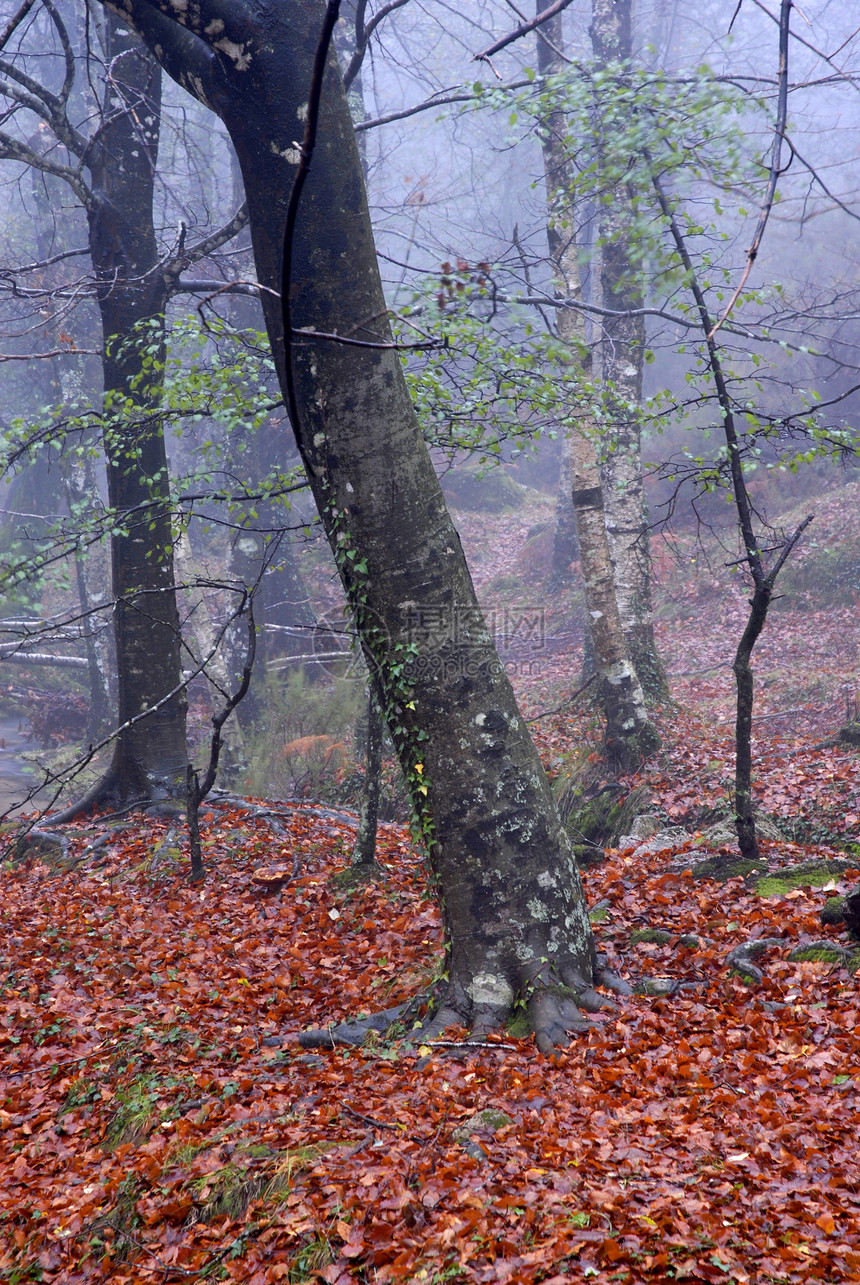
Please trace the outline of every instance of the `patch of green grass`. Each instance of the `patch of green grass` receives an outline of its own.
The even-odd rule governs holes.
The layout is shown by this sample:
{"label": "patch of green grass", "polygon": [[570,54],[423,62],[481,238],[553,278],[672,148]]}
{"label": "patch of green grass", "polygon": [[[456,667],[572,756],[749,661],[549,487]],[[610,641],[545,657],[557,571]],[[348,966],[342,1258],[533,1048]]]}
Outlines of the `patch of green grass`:
{"label": "patch of green grass", "polygon": [[111,1262],[115,1264],[126,1261],[134,1255],[136,1247],[130,1234],[139,1227],[140,1219],[136,1209],[136,1203],[144,1189],[142,1180],[133,1174],[119,1184],[113,1206],[90,1223],[86,1229],[89,1249],[92,1255],[100,1258],[109,1253]]}
{"label": "patch of green grass", "polygon": [[139,1074],[117,1090],[114,1101],[114,1108],[108,1120],[102,1145],[105,1151],[109,1152],[126,1143],[135,1143],[148,1134],[156,1121],[173,1118],[176,1109],[160,1110],[156,1102],[168,1090],[187,1084],[185,1080],[151,1074]]}
{"label": "patch of green grass", "polygon": [[11,1268],[8,1280],[8,1285],[22,1285],[26,1282],[43,1280],[43,1270],[38,1261],[32,1260],[27,1263],[23,1263]]}
{"label": "patch of green grass", "polygon": [[304,1244],[292,1262],[288,1279],[291,1285],[301,1285],[317,1278],[322,1271],[334,1261],[334,1252],[327,1236],[323,1232],[318,1232]]}
{"label": "patch of green grass", "polygon": [[59,1117],[78,1108],[99,1101],[101,1095],[100,1086],[96,1081],[81,1077],[72,1082],[61,1105],[58,1113]]}
{"label": "patch of green grass", "polygon": [[199,1220],[207,1222],[226,1216],[232,1219],[240,1217],[252,1203],[259,1200],[276,1205],[289,1194],[295,1173],[318,1160],[327,1148],[323,1145],[312,1145],[295,1149],[275,1150],[263,1145],[241,1145],[227,1164],[221,1168],[192,1179],[186,1186],[193,1196]]}

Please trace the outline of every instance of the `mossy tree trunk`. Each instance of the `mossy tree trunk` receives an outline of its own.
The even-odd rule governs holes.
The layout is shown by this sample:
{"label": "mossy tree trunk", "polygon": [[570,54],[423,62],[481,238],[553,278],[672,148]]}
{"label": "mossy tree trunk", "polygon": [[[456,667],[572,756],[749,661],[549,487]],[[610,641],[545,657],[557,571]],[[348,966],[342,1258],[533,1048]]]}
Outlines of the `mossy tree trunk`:
{"label": "mossy tree trunk", "polygon": [[593,941],[578,871],[538,757],[481,613],[459,541],[409,400],[398,355],[391,342],[355,138],[336,58],[329,51],[318,134],[293,237],[289,289],[292,341],[285,347],[280,300],[283,228],[299,155],[295,140],[303,127],[324,11],[320,0],[301,0],[275,9],[256,0],[189,0],[180,9],[168,0],[128,0],[124,10],[172,76],[221,115],[233,139],[246,184],[258,278],[263,285],[267,324],[287,395],[298,408],[293,428],[421,825],[443,905],[448,979],[425,1037],[452,1022],[467,1022],[480,1032],[499,1026],[523,998],[541,1048],[565,1043],[567,1031],[581,1024],[579,1007],[600,1003],[592,987],[597,973]]}
{"label": "mossy tree trunk", "polygon": [[105,88],[102,126],[88,153],[93,198],[88,209],[89,236],[105,345],[104,380],[106,402],[104,440],[109,502],[117,517],[112,543],[112,575],[118,683],[118,735],[110,777],[110,792],[117,798],[184,798],[186,787],[185,695],[182,684],[180,625],[174,584],[169,477],[162,422],[158,412],[159,390],[148,375],[142,382],[142,347],[147,343],[163,356],[163,319],[170,283],[159,269],[152,211],[160,122],[161,68],[120,20],[110,13],[104,25],[105,58],[114,71]]}

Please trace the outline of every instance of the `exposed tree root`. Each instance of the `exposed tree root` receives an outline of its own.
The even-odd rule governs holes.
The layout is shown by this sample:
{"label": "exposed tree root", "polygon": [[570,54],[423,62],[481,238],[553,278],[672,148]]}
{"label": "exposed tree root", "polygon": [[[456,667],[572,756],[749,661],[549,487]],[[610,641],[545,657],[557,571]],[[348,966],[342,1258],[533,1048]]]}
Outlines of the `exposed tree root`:
{"label": "exposed tree root", "polygon": [[[103,803],[116,804],[127,801],[119,798],[119,782],[115,769],[111,767],[80,798],[58,813],[51,815],[50,820],[52,825],[60,825],[70,822]],[[131,806],[146,800],[140,799],[133,802]]]}
{"label": "exposed tree root", "polygon": [[33,855],[34,852],[58,861],[68,860],[69,854],[69,844],[67,838],[63,835],[54,831],[42,830],[33,828],[27,831],[17,839],[14,849],[14,858],[18,861],[22,861]]}
{"label": "exposed tree root", "polygon": [[[438,994],[420,996],[406,1003],[354,1021],[349,1021],[327,1028],[302,1032],[297,1039],[303,1048],[332,1048],[342,1045],[360,1045],[370,1033],[385,1034],[395,1025],[407,1028],[406,1034],[410,1041],[425,1044],[441,1040],[448,1028],[465,1026],[471,1029],[470,1043],[478,1043],[488,1034],[503,1029],[515,1019],[520,1004],[514,998],[507,1004],[477,1003],[470,999],[462,985],[452,978]],[[588,1030],[589,1022],[583,1014],[615,1006],[594,988],[599,985],[625,996],[633,995],[632,987],[607,968],[603,957],[597,956],[594,984],[586,981],[579,970],[571,966],[558,968],[548,981],[538,975],[522,984],[520,995],[530,1029],[540,1050],[545,1053],[569,1046],[571,1034]],[[408,1025],[426,1005],[429,1010],[424,1018]]]}

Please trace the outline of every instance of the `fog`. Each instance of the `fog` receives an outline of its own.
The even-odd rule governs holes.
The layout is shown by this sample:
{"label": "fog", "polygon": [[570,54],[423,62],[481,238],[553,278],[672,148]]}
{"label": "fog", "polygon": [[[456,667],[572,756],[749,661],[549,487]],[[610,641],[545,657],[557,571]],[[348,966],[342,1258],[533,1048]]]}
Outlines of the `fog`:
{"label": "fog", "polygon": [[[642,110],[667,158],[668,186],[717,317],[749,269],[748,296],[737,300],[721,332],[736,402],[754,414],[761,441],[749,463],[752,493],[769,514],[786,498],[838,486],[853,468],[858,402],[859,33],[854,4],[816,0],[792,13],[787,122],[775,199],[755,262],[746,259],[765,198],[777,107],[779,5],[742,0],[733,16],[721,0],[656,0],[634,6],[634,67],[641,78]],[[409,353],[421,414],[440,472],[506,461],[519,481],[554,496],[564,434],[559,408],[513,367],[516,352],[557,331],[554,275],[547,248],[547,203],[534,30],[481,60],[476,56],[516,28],[518,10],[500,0],[408,0],[378,21],[352,92],[381,267],[400,340],[448,337],[448,355]],[[10,24],[0,63],[0,422],[4,470],[0,527],[0,646],[6,720],[27,720],[27,684],[78,698],[79,718],[57,706],[56,727],[41,747],[109,743],[111,715],[93,716],[93,668],[103,664],[106,702],[114,690],[107,542],[113,525],[101,451],[104,348],[90,250],[94,147],[117,105],[104,88],[123,79],[123,55],[108,56],[98,13],[66,0],[53,18],[38,2],[17,26],[6,4],[1,21]],[[205,644],[195,630],[204,614],[223,639],[224,682],[240,668],[225,620],[244,587],[259,588],[270,664],[279,664],[310,619],[338,612],[340,600],[307,497],[276,495],[294,485],[296,464],[263,343],[249,334],[263,329],[247,228],[229,234],[244,193],[224,126],[165,78],[151,214],[159,262],[170,278],[163,413],[177,524],[187,531],[196,579],[185,605],[185,673],[194,672],[203,723],[215,698],[203,680]],[[648,349],[642,415],[652,520],[733,522],[720,497],[688,502],[703,490],[696,460],[714,460],[721,412],[703,389],[701,341],[682,274],[668,263],[652,195],[643,194],[640,275]],[[599,348],[600,188],[584,186],[569,202],[583,271],[586,339]],[[590,5],[576,0],[564,9],[562,58],[573,86],[591,76]],[[600,150],[601,120],[592,108],[588,135],[570,140],[574,162],[586,170]],[[647,96],[690,103],[691,114],[663,132]],[[126,102],[146,147],[155,118],[144,94]],[[344,0],[339,46],[344,63],[354,48],[354,5]],[[296,553],[314,589],[292,591]],[[778,469],[793,452],[810,455],[797,473]],[[631,137],[630,184],[641,157]],[[677,171],[669,168],[673,147],[686,153]],[[54,753],[45,775],[64,767]],[[689,86],[709,86],[695,101]]]}

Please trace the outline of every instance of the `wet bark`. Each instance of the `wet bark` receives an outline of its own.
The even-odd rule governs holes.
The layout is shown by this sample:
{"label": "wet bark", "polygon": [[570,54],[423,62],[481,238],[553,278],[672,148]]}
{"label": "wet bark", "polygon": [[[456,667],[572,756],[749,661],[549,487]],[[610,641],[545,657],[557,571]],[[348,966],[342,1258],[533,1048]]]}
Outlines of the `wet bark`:
{"label": "wet bark", "polygon": [[[609,436],[601,462],[606,523],[619,614],[630,657],[648,699],[656,702],[668,696],[668,685],[654,637],[648,523],[642,464],[640,415],[646,335],[643,315],[603,316],[601,320],[600,371],[608,406]],[[600,278],[601,306],[609,313],[634,313],[644,305],[629,249],[635,234],[634,194],[625,183],[614,184],[600,208]],[[602,65],[629,61],[633,55],[632,0],[592,0],[591,33],[595,58]]]}
{"label": "wet bark", "polygon": [[369,686],[367,697],[365,756],[365,768],[361,799],[359,822],[351,863],[356,872],[373,867],[375,863],[381,781],[384,722],[382,712],[373,690]]}
{"label": "wet bark", "polygon": [[[578,1007],[600,1002],[593,989],[597,966],[579,875],[544,773],[478,606],[461,547],[405,389],[399,358],[391,343],[352,122],[333,51],[328,59],[318,137],[294,232],[289,293],[297,442],[407,780],[443,902],[449,980],[425,1036],[453,1021],[468,1021],[480,1033],[506,1020],[518,998],[525,1000],[541,1048],[562,1043],[581,1020]],[[296,0],[287,11],[253,3],[189,5],[179,16],[200,38],[171,22],[178,11],[164,0],[164,15],[148,0],[128,0],[128,13],[172,75],[220,114],[233,138],[246,183],[258,279],[273,292],[280,290],[284,218],[299,156],[295,141],[305,114],[324,8],[317,0]],[[286,385],[281,309],[276,294],[264,294],[267,325]],[[373,349],[316,338],[311,331],[379,345]]]}
{"label": "wet bark", "polygon": [[[570,434],[569,444],[572,497],[594,665],[599,677],[605,721],[606,754],[614,769],[626,772],[635,768],[661,743],[647,712],[643,691],[621,625],[608,538],[598,444],[600,431],[593,417],[583,410]],[[582,296],[582,285],[572,209],[573,177],[565,141],[565,123],[560,113],[551,113],[543,120],[541,135],[547,189],[548,241],[559,300],[568,301]],[[558,308],[558,336],[568,344],[586,382],[591,375],[591,356],[581,315],[571,308]],[[545,76],[560,70],[561,61],[557,52],[562,46],[561,14],[542,25],[546,40],[539,40],[539,68]],[[547,6],[546,0],[537,0],[536,11],[539,15]]]}
{"label": "wet bark", "polygon": [[753,649],[764,627],[772,594],[771,586],[765,578],[755,591],[750,604],[750,613],[733,662],[737,691],[736,726],[735,818],[740,852],[745,859],[754,860],[759,856],[753,809],[751,731],[754,697],[754,678],[750,662]]}
{"label": "wet bark", "polygon": [[[105,450],[109,503],[116,515],[111,561],[118,682],[118,734],[108,785],[118,800],[184,798],[186,789],[185,694],[181,687],[180,630],[173,573],[168,467],[156,385],[141,386],[141,343],[148,342],[163,356],[163,320],[169,284],[159,269],[152,215],[152,203],[160,119],[160,68],[114,15],[108,14],[104,26],[105,54],[112,71],[102,107],[102,122],[88,153],[92,198],[88,211],[89,237],[104,338]],[[135,327],[148,325],[146,342]]]}
{"label": "wet bark", "polygon": [[572,501],[572,493],[570,471],[570,454],[566,442],[562,441],[561,459],[556,504],[555,524],[553,535],[551,587],[568,587],[575,581],[571,569],[571,563],[579,559],[579,547],[576,532],[576,519]]}

